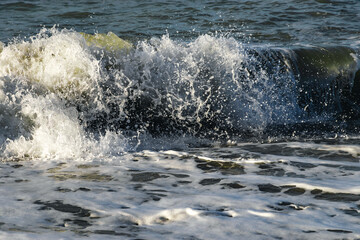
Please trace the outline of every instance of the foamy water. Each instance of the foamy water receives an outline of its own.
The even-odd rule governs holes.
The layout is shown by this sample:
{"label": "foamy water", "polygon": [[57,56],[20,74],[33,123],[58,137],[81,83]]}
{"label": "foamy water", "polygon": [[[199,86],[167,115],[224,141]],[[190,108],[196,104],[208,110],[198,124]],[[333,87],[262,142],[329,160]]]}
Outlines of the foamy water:
{"label": "foamy water", "polygon": [[[358,224],[360,189],[357,183],[359,172],[358,158],[336,150],[322,150],[317,156],[313,156],[314,149],[331,148],[331,144],[307,144],[305,148],[300,142],[274,144],[239,144],[235,146],[207,148],[199,148],[188,151],[143,151],[114,158],[110,162],[103,159],[76,163],[72,160],[62,161],[40,161],[10,162],[2,164],[2,175],[7,177],[1,180],[1,201],[7,203],[2,209],[2,228],[1,237],[14,239],[81,238],[99,239],[104,237],[129,239],[138,238],[157,238],[165,237],[171,239],[196,238],[201,239],[247,238],[263,239],[274,238],[356,238],[360,235]],[[268,154],[268,148],[276,148],[278,152],[299,148],[304,149],[303,156],[292,156]],[[331,160],[330,155],[338,160]],[[22,218],[25,211],[27,218]],[[351,151],[357,151],[355,146]]]}

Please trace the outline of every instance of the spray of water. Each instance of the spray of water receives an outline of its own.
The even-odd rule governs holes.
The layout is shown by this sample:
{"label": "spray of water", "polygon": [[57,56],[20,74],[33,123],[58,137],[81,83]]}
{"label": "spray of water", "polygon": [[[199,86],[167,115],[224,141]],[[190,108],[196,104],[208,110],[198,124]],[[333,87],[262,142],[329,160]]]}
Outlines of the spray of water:
{"label": "spray of water", "polygon": [[[53,28],[41,30],[39,34],[27,40],[12,42],[0,47],[0,97],[2,101],[0,108],[0,123],[3,129],[0,137],[3,156],[29,157],[58,157],[62,158],[121,154],[122,152],[155,146],[154,139],[162,139],[163,147],[172,147],[168,137],[188,139],[189,138],[226,139],[245,136],[249,132],[261,132],[267,125],[297,122],[307,112],[298,103],[299,81],[294,59],[294,50],[254,48],[228,37],[203,35],[190,42],[173,41],[168,35],[139,42],[133,46],[113,34],[105,34],[93,37],[72,31]],[[117,41],[126,47],[126,51],[113,46]]]}

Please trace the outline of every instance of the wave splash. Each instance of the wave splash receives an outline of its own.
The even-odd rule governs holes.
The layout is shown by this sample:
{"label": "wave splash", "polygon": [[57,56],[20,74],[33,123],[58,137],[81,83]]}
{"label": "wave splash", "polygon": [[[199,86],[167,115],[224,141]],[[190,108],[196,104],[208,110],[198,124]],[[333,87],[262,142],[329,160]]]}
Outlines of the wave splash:
{"label": "wave splash", "polygon": [[[115,155],[149,146],[147,142],[154,138],[165,139],[170,136],[193,137],[216,140],[234,138],[239,139],[264,133],[271,126],[281,126],[306,122],[350,118],[357,118],[359,112],[356,101],[359,77],[357,72],[359,68],[356,52],[348,48],[280,49],[258,48],[242,44],[234,39],[204,35],[190,42],[175,42],[167,36],[139,42],[133,47],[113,34],[89,36],[72,30],[42,29],[39,34],[28,39],[0,45],[0,123],[2,130],[0,134],[1,153],[2,157],[79,158],[87,156]],[[126,46],[125,51],[114,45],[117,41]]]}

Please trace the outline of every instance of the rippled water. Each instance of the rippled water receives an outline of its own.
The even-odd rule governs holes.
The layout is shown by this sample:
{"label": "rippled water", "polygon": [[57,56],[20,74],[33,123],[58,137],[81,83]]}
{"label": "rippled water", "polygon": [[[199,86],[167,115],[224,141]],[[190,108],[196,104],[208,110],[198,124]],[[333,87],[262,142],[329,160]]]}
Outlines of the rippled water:
{"label": "rippled water", "polygon": [[360,175],[360,107],[359,34],[360,2],[356,0],[179,1],[24,1],[2,0],[0,7],[0,239],[302,239],[360,239],[360,188],[358,182]]}
{"label": "rippled water", "polygon": [[110,1],[49,1],[11,1],[5,0],[0,3],[0,27],[2,31],[0,41],[5,41],[17,36],[27,36],[35,34],[44,26],[51,27],[56,23],[62,28],[70,28],[91,33],[98,31],[103,32],[111,31],[126,39],[134,40],[145,39],[156,36],[160,36],[168,32],[172,38],[183,39],[192,39],[202,34],[221,32],[239,39],[251,40],[251,42],[280,45],[308,44],[317,45],[329,44],[334,45],[342,44],[358,46],[359,42],[359,30],[357,25],[360,19],[360,6],[358,0],[296,0],[286,1],[280,0],[258,1],[131,1],[114,2]]}

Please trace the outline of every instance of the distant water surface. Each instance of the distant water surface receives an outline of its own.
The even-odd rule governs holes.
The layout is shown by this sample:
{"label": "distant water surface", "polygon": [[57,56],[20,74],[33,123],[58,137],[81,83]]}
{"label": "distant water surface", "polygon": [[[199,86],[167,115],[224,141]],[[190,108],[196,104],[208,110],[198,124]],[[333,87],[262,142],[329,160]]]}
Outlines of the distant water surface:
{"label": "distant water surface", "polygon": [[281,45],[297,44],[306,45],[311,44],[315,45],[332,44],[358,45],[360,40],[358,24],[360,17],[360,6],[358,0],[280,0],[258,1],[249,0],[245,1],[141,1],[137,0],[133,1],[87,1],[83,0],[75,1],[19,1],[5,0],[0,3],[0,25],[1,33],[0,40],[5,41],[17,36],[27,36],[35,34],[42,26],[51,27],[56,23],[62,28],[69,28],[90,33],[111,31],[126,39],[144,39],[165,34],[167,32],[174,38],[186,40],[194,38],[202,34],[221,32],[240,39],[246,39],[251,38],[252,42]]}

